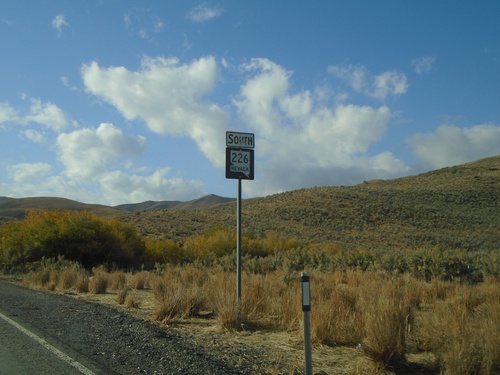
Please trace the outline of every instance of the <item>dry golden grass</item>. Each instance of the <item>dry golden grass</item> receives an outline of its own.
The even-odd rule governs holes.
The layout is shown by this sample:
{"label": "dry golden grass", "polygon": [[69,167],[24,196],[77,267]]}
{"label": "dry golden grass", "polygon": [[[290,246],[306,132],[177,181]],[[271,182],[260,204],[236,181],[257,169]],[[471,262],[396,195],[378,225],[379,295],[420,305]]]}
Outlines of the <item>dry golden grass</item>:
{"label": "dry golden grass", "polygon": [[123,288],[119,290],[118,290],[117,294],[116,301],[119,305],[123,305],[124,304],[128,293],[128,289],[127,288]]}
{"label": "dry golden grass", "polygon": [[135,308],[139,307],[139,303],[137,299],[135,294],[128,294],[125,299],[124,304],[126,308]]}
{"label": "dry golden grass", "polygon": [[137,290],[141,290],[149,287],[150,281],[150,274],[147,272],[139,272],[134,274],[129,277],[128,283],[130,287]]}
{"label": "dry golden grass", "polygon": [[467,286],[456,287],[445,299],[437,299],[426,312],[420,315],[417,322],[419,334],[417,338],[421,349],[433,352],[436,357],[436,361],[443,374],[454,374],[458,375],[475,374],[491,374],[500,369],[500,290],[498,282],[489,281],[475,287]]}
{"label": "dry golden grass", "polygon": [[101,272],[100,272],[90,278],[89,283],[89,292],[93,294],[105,294],[108,287],[108,279],[107,275]]}
{"label": "dry golden grass", "polygon": [[[327,358],[319,355],[323,351],[331,354],[331,350],[349,350],[345,365],[352,374],[388,374],[399,369],[417,367],[428,373],[455,374],[494,374],[500,372],[500,282],[494,278],[476,286],[435,280],[427,283],[406,275],[395,277],[382,273],[353,271],[343,272],[338,271],[331,273],[311,273],[311,309],[313,341],[316,360],[327,373],[337,374]],[[128,286],[115,291],[110,290],[100,297],[93,292],[95,285],[119,276],[98,270],[89,283],[91,299],[113,304],[120,304],[128,308],[135,307],[134,313],[163,323],[183,326],[188,321],[198,322],[221,329],[220,334],[246,332],[245,339],[257,341],[283,334],[294,342],[287,350],[299,350],[302,334],[301,288],[298,275],[286,284],[280,271],[261,275],[243,273],[241,306],[236,303],[236,282],[234,273],[211,269],[168,267],[162,275],[154,274],[140,275],[151,286],[129,292]],[[65,278],[74,280],[63,270],[27,274],[24,281],[28,285],[46,288],[56,282],[59,289]],[[126,280],[132,280],[132,275],[126,275]],[[296,363],[290,367],[292,372]]]}
{"label": "dry golden grass", "polygon": [[125,288],[127,284],[127,275],[125,272],[121,271],[117,271],[111,273],[108,278],[109,283],[108,288],[111,290],[121,290]]}

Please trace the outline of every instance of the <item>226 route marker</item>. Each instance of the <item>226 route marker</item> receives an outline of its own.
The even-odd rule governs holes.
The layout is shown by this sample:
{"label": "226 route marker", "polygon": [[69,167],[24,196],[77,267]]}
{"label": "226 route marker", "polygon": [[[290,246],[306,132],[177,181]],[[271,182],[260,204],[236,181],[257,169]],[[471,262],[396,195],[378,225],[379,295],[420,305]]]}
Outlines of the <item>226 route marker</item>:
{"label": "226 route marker", "polygon": [[238,148],[230,148],[229,146],[226,150],[226,178],[231,179],[239,179],[254,180],[254,149]]}

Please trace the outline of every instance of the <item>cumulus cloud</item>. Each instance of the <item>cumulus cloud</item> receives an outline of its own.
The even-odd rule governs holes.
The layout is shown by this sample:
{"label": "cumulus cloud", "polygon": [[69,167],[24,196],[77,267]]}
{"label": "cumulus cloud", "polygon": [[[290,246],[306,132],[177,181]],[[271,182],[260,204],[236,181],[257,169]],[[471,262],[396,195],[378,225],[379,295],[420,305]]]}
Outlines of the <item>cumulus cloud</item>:
{"label": "cumulus cloud", "polygon": [[250,63],[242,65],[242,69],[254,75],[242,86],[239,98],[234,102],[240,116],[256,133],[259,146],[257,163],[262,184],[246,184],[246,192],[251,195],[261,195],[303,187],[337,184],[351,184],[362,179],[388,177],[406,172],[405,164],[388,152],[370,157],[368,154],[370,147],[380,141],[386,132],[391,115],[390,109],[385,106],[375,108],[367,106],[345,105],[338,105],[331,107],[321,105],[308,90],[294,94],[290,93],[290,83],[291,73],[277,64],[266,59],[253,59]]}
{"label": "cumulus cloud", "polygon": [[68,125],[68,119],[65,113],[57,106],[51,102],[44,103],[38,99],[32,99],[28,113],[24,114],[21,113],[12,107],[7,103],[0,103],[0,124],[12,123],[26,126],[31,123],[39,124],[48,129],[58,132],[63,130]]}
{"label": "cumulus cloud", "polygon": [[31,129],[28,129],[21,132],[21,134],[26,138],[30,140],[35,143],[45,143],[47,140],[47,135],[43,132]]}
{"label": "cumulus cloud", "polygon": [[189,200],[195,197],[199,197],[203,194],[202,189],[204,185],[200,180],[186,180],[174,177],[170,178],[166,174],[171,170],[168,168],[162,168],[149,175],[128,174],[117,170],[102,176],[99,180],[102,193],[107,200],[116,204],[132,202],[140,202],[148,200],[164,200],[167,192],[169,200]]}
{"label": "cumulus cloud", "polygon": [[[59,153],[59,157],[65,168],[65,174],[71,179],[78,181],[90,181],[98,179],[100,175],[108,172],[110,168],[123,165],[123,159],[138,157],[142,153],[145,143],[145,137],[131,137],[124,135],[122,131],[113,125],[108,123],[101,123],[97,129],[86,128],[67,133],[60,134],[57,139],[57,148]],[[121,160],[122,164],[116,164],[120,162]]]}
{"label": "cumulus cloud", "polygon": [[[371,154],[370,149],[385,136],[392,113],[387,106],[376,107],[338,104],[328,107],[330,93],[326,90],[291,92],[292,72],[267,59],[253,59],[239,66],[239,72],[248,78],[233,103],[240,124],[256,134],[258,146],[256,173],[261,184],[245,184],[245,193],[254,196],[307,186],[337,184],[351,184],[364,179],[391,177],[407,173],[407,167],[390,152]],[[82,66],[81,73],[87,91],[112,105],[128,120],[142,120],[150,130],[159,134],[190,137],[214,166],[223,168],[225,164],[223,133],[229,128],[229,110],[210,102],[207,98],[214,89],[217,78],[217,65],[214,57],[204,57],[183,65],[176,58],[144,58],[140,69],[133,71],[123,67],[100,67],[96,61]],[[154,192],[139,187],[139,181],[154,190],[168,189],[175,193],[201,191],[200,181],[187,181],[164,177],[165,171],[158,171],[148,176],[126,174],[116,169],[99,180],[102,189],[110,193],[122,185],[123,196],[150,197]],[[372,78],[371,92],[376,96],[396,95],[406,90],[404,77],[388,72]],[[89,176],[100,173],[97,161],[92,168],[83,166],[74,168],[75,172]],[[361,76],[359,88],[368,80]],[[68,143],[76,145],[76,141]]]}
{"label": "cumulus cloud", "polygon": [[433,169],[470,162],[469,161],[500,154],[500,126],[491,124],[482,124],[467,128],[462,128],[452,125],[442,125],[434,132],[416,134],[408,138],[407,142],[412,149],[414,156],[421,162]]}
{"label": "cumulus cloud", "polygon": [[16,110],[7,103],[4,103],[0,102],[0,125],[11,122],[15,122],[19,121],[18,114]]}
{"label": "cumulus cloud", "polygon": [[55,16],[55,17],[52,21],[52,26],[57,32],[59,37],[62,33],[63,26],[64,27],[69,27],[69,23],[66,20],[65,16],[63,14],[59,14]]}
{"label": "cumulus cloud", "polygon": [[[60,134],[57,139],[57,150],[59,158],[64,167],[63,174],[69,184],[92,186],[99,191],[99,196],[94,196],[93,202],[103,201],[108,204],[116,204],[149,200],[186,200],[202,195],[203,182],[195,180],[185,180],[180,178],[167,176],[171,168],[163,167],[151,172],[149,168],[135,167],[136,162],[140,157],[145,147],[146,141],[143,136],[127,136],[118,128],[112,124],[103,123],[97,128],[86,128]],[[146,172],[142,174],[135,173],[138,171]]]}
{"label": "cumulus cloud", "polygon": [[222,13],[222,9],[218,7],[212,7],[207,4],[201,4],[192,9],[187,15],[186,17],[190,20],[194,22],[201,23],[208,21],[221,15]]}
{"label": "cumulus cloud", "polygon": [[328,67],[328,72],[337,78],[345,80],[352,89],[367,96],[383,101],[390,95],[397,96],[406,93],[409,87],[406,75],[395,70],[387,71],[377,75],[372,75],[366,67],[349,65],[347,66],[338,66],[332,65]]}
{"label": "cumulus cloud", "polygon": [[420,75],[422,74],[431,72],[433,70],[436,59],[436,57],[428,56],[424,56],[426,57],[416,58],[418,59],[413,59],[411,63],[412,63],[415,72]]}
{"label": "cumulus cloud", "polygon": [[224,166],[224,145],[222,137],[229,121],[229,114],[217,105],[204,99],[213,90],[217,76],[217,66],[214,57],[204,57],[182,66],[176,58],[145,58],[142,62],[141,70],[131,71],[123,67],[101,67],[95,62],[84,65],[81,70],[86,90],[116,107],[127,120],[142,119],[151,131],[161,134],[191,137],[203,153],[216,167]]}
{"label": "cumulus cloud", "polygon": [[63,130],[68,123],[68,119],[64,112],[57,106],[49,102],[47,103],[43,103],[37,99],[33,99],[30,109],[30,113],[22,119],[25,122],[32,122],[40,124],[47,128],[58,132]]}
{"label": "cumulus cloud", "polygon": [[51,174],[52,170],[52,165],[45,163],[20,163],[10,166],[8,169],[9,177],[16,183],[20,182],[35,181],[47,176]]}

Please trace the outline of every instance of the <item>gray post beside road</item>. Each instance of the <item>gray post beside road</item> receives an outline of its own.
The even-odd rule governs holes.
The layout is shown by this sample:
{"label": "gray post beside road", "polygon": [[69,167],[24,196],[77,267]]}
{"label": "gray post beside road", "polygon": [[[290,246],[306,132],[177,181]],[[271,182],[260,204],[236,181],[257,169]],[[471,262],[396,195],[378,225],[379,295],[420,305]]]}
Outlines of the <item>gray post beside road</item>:
{"label": "gray post beside road", "polygon": [[302,296],[303,325],[304,327],[304,339],[305,361],[305,375],[312,375],[312,352],[311,339],[310,316],[310,279],[309,275],[305,272],[301,272]]}

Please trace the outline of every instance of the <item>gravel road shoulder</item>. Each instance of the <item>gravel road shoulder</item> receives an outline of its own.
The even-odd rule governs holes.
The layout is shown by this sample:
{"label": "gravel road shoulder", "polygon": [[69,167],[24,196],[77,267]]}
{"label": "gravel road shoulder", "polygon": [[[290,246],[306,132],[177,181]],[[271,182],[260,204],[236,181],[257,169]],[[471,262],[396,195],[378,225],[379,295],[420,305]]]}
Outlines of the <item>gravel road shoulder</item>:
{"label": "gravel road shoulder", "polygon": [[203,343],[193,339],[189,334],[165,328],[143,320],[137,319],[112,307],[72,298],[64,295],[32,290],[0,280],[0,310],[16,319],[29,324],[62,344],[119,374],[252,374],[267,373],[262,369],[275,364],[262,362],[265,354],[258,349],[239,345],[235,347],[228,346],[216,347],[216,341],[208,339]]}
{"label": "gravel road shoulder", "polygon": [[[303,374],[303,344],[297,335],[284,332],[258,332],[253,331],[233,332],[220,331],[210,322],[187,322],[166,327],[149,321],[144,309],[128,309],[103,303],[95,294],[85,297],[30,289],[0,277],[0,311],[32,326],[83,356],[102,365],[110,371],[104,373],[131,374],[288,374]],[[350,374],[367,365],[367,358],[354,349],[315,346],[313,350],[314,373],[336,375]],[[88,298],[96,299],[89,302]]]}

